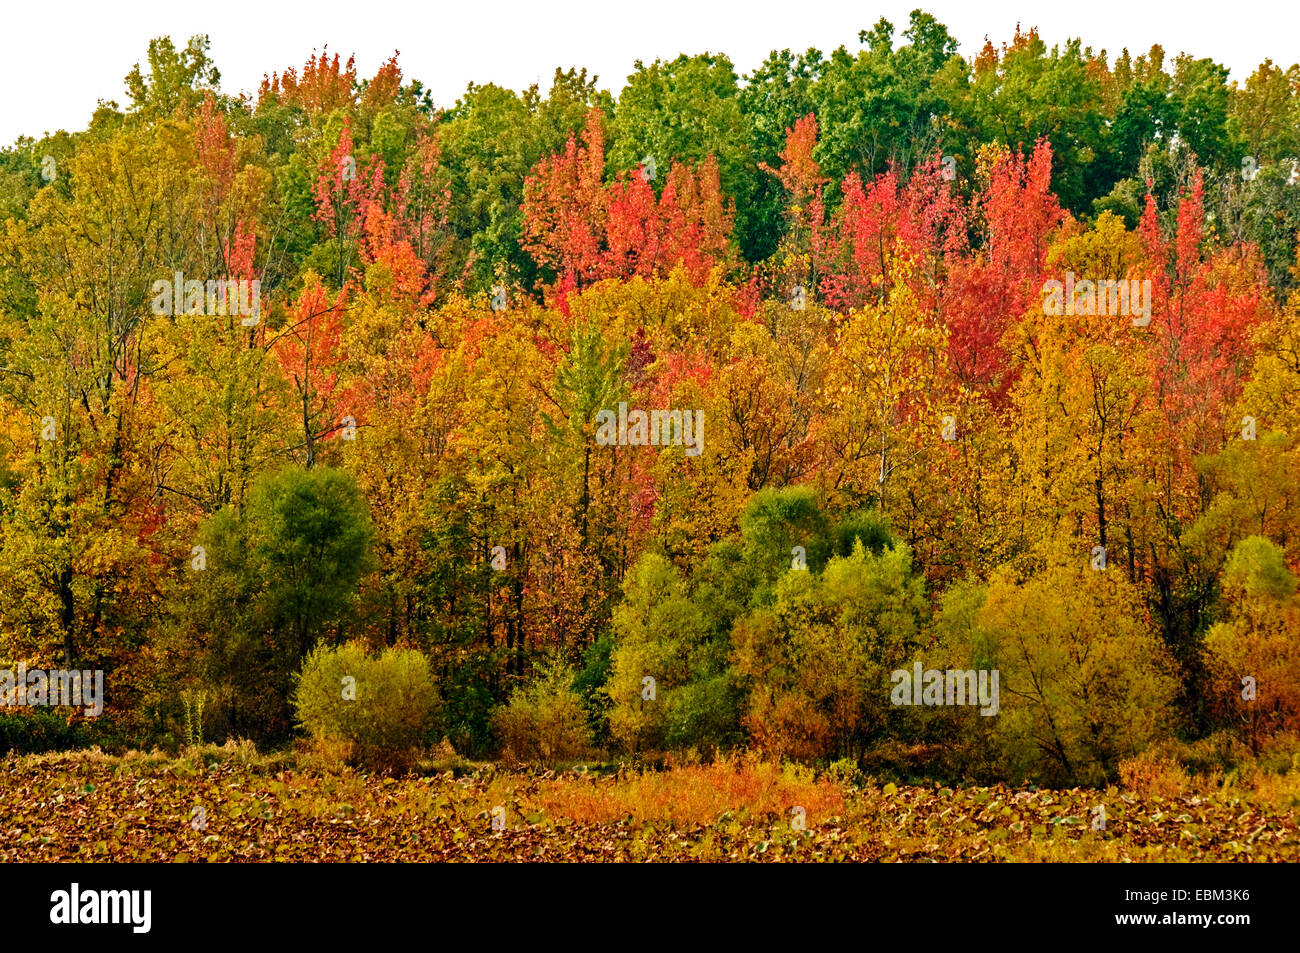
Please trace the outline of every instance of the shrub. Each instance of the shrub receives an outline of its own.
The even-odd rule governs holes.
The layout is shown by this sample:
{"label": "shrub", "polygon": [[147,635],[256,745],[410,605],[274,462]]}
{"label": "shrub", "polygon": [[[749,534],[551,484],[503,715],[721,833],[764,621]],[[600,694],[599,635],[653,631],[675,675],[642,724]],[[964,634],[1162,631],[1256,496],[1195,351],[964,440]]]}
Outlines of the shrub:
{"label": "shrub", "polygon": [[1177,760],[1153,748],[1118,762],[1118,771],[1122,786],[1127,790],[1143,795],[1153,795],[1169,798],[1181,796],[1187,792],[1189,785],[1189,776]]}
{"label": "shrub", "polygon": [[864,781],[864,777],[858,766],[857,762],[852,759],[839,759],[831,763],[825,770],[823,776],[824,780],[846,787],[860,787]]}
{"label": "shrub", "polygon": [[65,717],[53,711],[39,710],[26,714],[0,714],[0,755],[12,752],[19,754],[41,753],[83,747],[88,744],[87,734],[81,724],[70,724]]}
{"label": "shrub", "polygon": [[1204,738],[1182,745],[1169,744],[1177,759],[1192,775],[1226,774],[1251,760],[1252,755],[1248,746],[1229,730],[1218,730]]}
{"label": "shrub", "polygon": [[389,648],[376,656],[369,655],[361,646],[351,643],[333,648],[318,646],[307,658],[296,680],[294,700],[298,720],[322,748],[344,746],[344,756],[358,765],[397,771],[410,766],[434,726],[441,702],[425,656],[414,649]]}
{"label": "shrub", "polygon": [[590,731],[582,699],[573,686],[573,673],[558,661],[543,667],[540,675],[533,683],[514,692],[508,704],[498,709],[493,720],[505,752],[516,759],[550,761],[576,758],[585,753],[590,745]]}
{"label": "shrub", "polygon": [[180,693],[184,712],[184,725],[183,730],[184,742],[187,747],[195,747],[203,745],[203,718],[207,700],[206,693],[200,690],[185,690]]}
{"label": "shrub", "polygon": [[1176,691],[1169,654],[1150,625],[1139,592],[1118,573],[1093,571],[1081,560],[1058,555],[1022,582],[1006,566],[993,575],[975,633],[1000,674],[1001,707],[991,732],[1012,780],[1029,779],[1048,784],[1097,785],[1114,778],[1120,761],[1134,756],[1166,733],[1169,707]]}
{"label": "shrub", "polygon": [[750,692],[744,722],[755,745],[770,755],[806,760],[835,756],[859,757],[866,740],[884,727],[891,708],[889,695],[879,687],[888,685],[890,672],[908,658],[916,641],[919,621],[925,607],[922,578],[914,572],[910,548],[901,543],[875,556],[858,540],[850,557],[832,557],[820,574],[812,570],[787,573],[775,587],[775,603],[744,618],[732,631],[734,668]]}
{"label": "shrub", "polygon": [[598,747],[607,747],[611,739],[608,711],[611,702],[605,686],[612,673],[614,640],[611,634],[605,633],[588,647],[583,654],[583,666],[574,677],[573,687],[584,701],[592,743]]}
{"label": "shrub", "polygon": [[1283,548],[1260,536],[1250,536],[1238,543],[1228,558],[1221,579],[1228,616],[1211,628],[1205,640],[1206,666],[1210,676],[1208,704],[1219,725],[1234,731],[1258,754],[1272,735],[1300,734],[1300,644],[1294,634],[1300,630],[1300,598],[1296,594],[1298,579],[1288,568]]}

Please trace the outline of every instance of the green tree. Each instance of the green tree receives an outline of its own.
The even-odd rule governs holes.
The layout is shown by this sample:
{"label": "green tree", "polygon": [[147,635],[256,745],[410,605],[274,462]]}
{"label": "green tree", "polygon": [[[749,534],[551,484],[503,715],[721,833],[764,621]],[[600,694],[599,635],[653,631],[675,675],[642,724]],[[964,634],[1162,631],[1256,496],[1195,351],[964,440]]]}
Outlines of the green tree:
{"label": "green tree", "polygon": [[733,630],[733,662],[747,696],[744,723],[753,741],[765,751],[802,758],[861,757],[869,740],[883,730],[890,705],[889,674],[906,663],[916,646],[920,623],[926,608],[921,577],[914,574],[910,549],[903,543],[874,554],[858,539],[850,555],[833,557],[821,573],[791,569],[778,582],[774,602],[739,621]]}
{"label": "green tree", "polygon": [[753,251],[746,239],[751,230],[749,206],[759,174],[750,144],[750,132],[739,97],[739,80],[728,57],[706,53],[694,56],[681,55],[668,62],[657,60],[648,66],[638,60],[619,99],[611,123],[606,162],[607,176],[638,168],[646,157],[653,159],[656,191],[661,189],[674,160],[696,168],[711,155],[717,159],[722,193],[736,202],[736,231],[746,256]]}
{"label": "green tree", "polygon": [[1031,778],[1049,783],[1098,784],[1114,778],[1119,760],[1138,753],[1164,729],[1176,688],[1168,652],[1148,625],[1139,592],[1115,569],[1091,570],[1085,557],[1048,556],[1042,569],[1020,581],[1006,569],[995,572],[979,622],[992,641],[990,656],[999,674],[1000,703],[995,733],[1007,771],[1012,779]]}
{"label": "green tree", "polygon": [[202,547],[187,571],[192,573],[187,600],[189,627],[205,651],[206,680],[220,693],[229,732],[261,738],[283,738],[288,730],[289,679],[320,638],[343,633],[360,577],[370,568],[371,526],[367,506],[350,474],[323,466],[307,470],[292,466],[264,473],[255,483],[241,512],[227,506],[202,525],[197,545]]}
{"label": "green tree", "polygon": [[944,26],[928,14],[913,10],[903,37],[912,42],[894,47],[894,25],[882,17],[870,31],[862,30],[858,36],[863,48],[853,57],[842,47],[834,52],[826,64],[815,91],[821,140],[816,156],[823,169],[836,184],[852,170],[868,180],[894,163],[905,173],[919,162],[929,160],[940,147],[942,133],[951,107],[946,90],[952,80],[938,76],[943,71],[959,67],[960,59],[949,65],[956,53],[956,42]]}
{"label": "green tree", "polygon": [[609,92],[597,91],[595,77],[588,77],[585,70],[556,70],[549,94],[543,97],[536,84],[520,95],[492,84],[470,86],[463,97],[444,115],[439,131],[443,161],[450,174],[450,187],[456,198],[449,211],[460,251],[461,259],[471,270],[474,287],[485,290],[497,282],[531,288],[536,276],[533,262],[520,248],[524,180],[542,158],[562,151],[570,134],[581,134],[589,108],[597,105],[608,115],[614,108]]}
{"label": "green tree", "polygon": [[613,612],[615,640],[610,678],[606,690],[611,701],[609,720],[612,738],[631,752],[662,747],[671,730],[675,696],[690,680],[692,654],[706,644],[706,631],[700,612],[690,600],[680,574],[667,559],[649,552],[640,559],[624,581],[624,600]]}
{"label": "green tree", "polygon": [[143,118],[154,121],[172,117],[176,112],[187,113],[197,107],[206,92],[218,90],[220,73],[208,55],[210,43],[207,35],[194,35],[183,49],[177,50],[170,37],[161,37],[150,40],[147,56],[148,72],[144,74],[139,63],[135,64],[124,80],[132,100],[132,109]]}
{"label": "green tree", "polygon": [[1222,724],[1240,733],[1257,753],[1268,736],[1281,731],[1300,732],[1300,645],[1295,637],[1300,630],[1300,601],[1295,574],[1288,568],[1282,548],[1264,537],[1251,535],[1237,544],[1229,555],[1221,579],[1227,617],[1212,627],[1204,640],[1210,677],[1210,706]]}

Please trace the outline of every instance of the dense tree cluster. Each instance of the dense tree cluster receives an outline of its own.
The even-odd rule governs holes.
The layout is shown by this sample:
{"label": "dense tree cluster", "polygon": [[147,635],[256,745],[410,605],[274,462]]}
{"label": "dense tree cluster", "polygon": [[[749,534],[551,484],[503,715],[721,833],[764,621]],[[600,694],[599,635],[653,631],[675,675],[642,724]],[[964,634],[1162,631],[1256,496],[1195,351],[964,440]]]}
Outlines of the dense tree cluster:
{"label": "dense tree cluster", "polygon": [[[557,71],[549,92],[475,85],[444,110],[391,59],[370,79],[325,52],[267,77],[254,97],[224,94],[202,36],[180,49],[159,38],[125,80],[130,104],[103,103],[85,131],[17,141],[0,159],[0,664],[105,670],[108,684],[100,737],[141,744],[181,739],[192,697],[204,697],[202,732],[282,743],[301,725],[343,724],[328,687],[342,669],[371,667],[390,698],[359,706],[474,755],[571,756],[591,746],[633,752],[746,745],[801,759],[890,757],[958,775],[1094,782],[1161,738],[1235,737],[1258,753],[1300,734],[1300,270],[1300,69],[1264,64],[1240,86],[1213,60],[1046,45],[1033,29],[966,61],[943,25],[918,10],[898,40],[886,20],[861,33],[859,50],[776,52],[743,81],[722,54],[640,64],[616,98],[581,70]],[[1000,672],[999,713],[891,704],[890,674],[914,665]],[[651,441],[631,440],[636,412],[693,413],[697,453],[651,416]],[[1048,284],[1101,289],[1049,308]],[[597,434],[602,410],[627,418],[614,445]],[[256,303],[214,284],[256,283]],[[346,724],[372,750],[384,732]],[[1104,283],[1135,289],[1118,310]]]}

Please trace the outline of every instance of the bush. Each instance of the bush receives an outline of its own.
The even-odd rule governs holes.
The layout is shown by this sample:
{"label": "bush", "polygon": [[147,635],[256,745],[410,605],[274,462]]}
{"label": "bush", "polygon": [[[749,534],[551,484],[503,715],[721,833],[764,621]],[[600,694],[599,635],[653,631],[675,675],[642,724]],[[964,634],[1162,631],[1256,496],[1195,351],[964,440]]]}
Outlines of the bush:
{"label": "bush", "polygon": [[573,759],[586,753],[590,745],[590,731],[582,699],[573,686],[573,673],[559,662],[544,666],[539,677],[531,684],[514,692],[508,704],[498,709],[494,717],[494,724],[502,743],[503,751],[515,759],[544,761]]}
{"label": "bush", "polygon": [[397,771],[410,766],[435,726],[440,700],[425,655],[412,649],[388,648],[377,656],[368,655],[362,647],[352,643],[334,648],[318,646],[306,660],[296,680],[294,700],[298,721],[322,748],[339,750],[345,758],[361,766]]}
{"label": "bush", "polygon": [[1173,757],[1153,747],[1130,758],[1121,760],[1118,764],[1118,771],[1123,789],[1147,796],[1152,795],[1169,798],[1177,797],[1187,793],[1189,786],[1189,777],[1180,763]]}
{"label": "bush", "polygon": [[1011,781],[1026,779],[1049,785],[1102,785],[1117,777],[1119,762],[1133,757],[1167,733],[1170,705],[1177,690],[1169,654],[1151,625],[1139,591],[1119,573],[1092,571],[1083,560],[1051,553],[1046,565],[1021,582],[1007,566],[994,573],[972,635],[972,654],[988,656],[1000,676],[1001,706],[992,726],[992,737]]}
{"label": "bush", "polygon": [[1284,774],[1293,770],[1300,770],[1300,736],[1290,733],[1286,733],[1273,736],[1266,740],[1258,756],[1258,762],[1262,770],[1271,774]]}
{"label": "bush", "polygon": [[1250,536],[1238,543],[1230,554],[1221,578],[1227,617],[1213,626],[1205,638],[1206,664],[1209,675],[1208,705],[1219,726],[1235,731],[1257,755],[1268,745],[1269,737],[1300,734],[1300,644],[1294,634],[1300,630],[1300,598],[1296,594],[1298,581],[1287,565],[1283,548],[1260,536]]}
{"label": "bush", "polygon": [[39,710],[26,714],[0,714],[0,755],[12,752],[19,754],[30,754],[84,747],[90,743],[82,725],[71,724],[61,715],[54,711]]}

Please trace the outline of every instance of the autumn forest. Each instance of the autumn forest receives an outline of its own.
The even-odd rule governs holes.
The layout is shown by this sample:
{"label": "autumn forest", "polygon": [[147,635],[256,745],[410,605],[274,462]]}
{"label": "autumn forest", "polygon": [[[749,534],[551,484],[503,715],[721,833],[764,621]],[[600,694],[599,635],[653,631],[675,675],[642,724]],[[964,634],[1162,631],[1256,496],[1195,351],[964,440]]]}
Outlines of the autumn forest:
{"label": "autumn forest", "polygon": [[1295,777],[1300,755],[1300,67],[1266,63],[1239,82],[1205,52],[1096,50],[1028,28],[965,59],[944,24],[919,10],[899,29],[883,19],[832,53],[777,51],[745,76],[720,52],[638,64],[616,96],[583,69],[556,70],[549,89],[471,85],[455,103],[437,103],[395,54],[370,77],[330,48],[272,65],[257,91],[224,90],[206,38],[155,39],[82,129],[19,140],[0,151],[0,670],[0,754],[88,748],[111,752],[247,743],[397,775],[426,762],[709,764],[796,765],[834,778],[1082,789],[1208,776]]}

